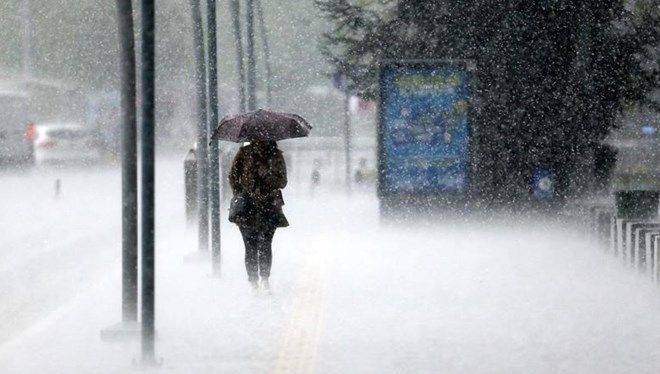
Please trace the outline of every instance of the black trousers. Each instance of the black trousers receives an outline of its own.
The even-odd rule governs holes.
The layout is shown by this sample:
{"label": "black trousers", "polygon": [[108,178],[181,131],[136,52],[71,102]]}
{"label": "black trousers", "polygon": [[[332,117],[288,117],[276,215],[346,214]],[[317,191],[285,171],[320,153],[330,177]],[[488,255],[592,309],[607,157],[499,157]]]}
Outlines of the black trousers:
{"label": "black trousers", "polygon": [[272,242],[276,227],[272,226],[253,227],[247,226],[240,226],[239,228],[242,235],[245,247],[245,264],[249,281],[257,281],[259,275],[263,278],[269,278],[272,262]]}

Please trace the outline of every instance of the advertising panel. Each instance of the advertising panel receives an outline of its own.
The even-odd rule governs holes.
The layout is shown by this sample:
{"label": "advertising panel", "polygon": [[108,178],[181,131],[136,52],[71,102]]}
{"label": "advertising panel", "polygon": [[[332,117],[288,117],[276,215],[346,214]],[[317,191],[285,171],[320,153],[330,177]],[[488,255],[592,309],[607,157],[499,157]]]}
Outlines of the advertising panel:
{"label": "advertising panel", "polygon": [[380,180],[379,192],[383,195],[398,193],[462,193],[466,191],[469,174],[469,150],[470,120],[469,116],[471,72],[469,65],[463,62],[440,62],[409,63],[401,62],[382,65],[380,73],[379,164]]}

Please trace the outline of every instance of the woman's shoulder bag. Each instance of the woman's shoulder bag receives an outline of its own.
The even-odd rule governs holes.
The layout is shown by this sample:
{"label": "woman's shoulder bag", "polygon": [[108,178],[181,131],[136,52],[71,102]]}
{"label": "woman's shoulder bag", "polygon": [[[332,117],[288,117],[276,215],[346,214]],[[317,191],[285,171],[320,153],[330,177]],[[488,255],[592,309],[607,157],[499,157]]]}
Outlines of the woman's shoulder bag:
{"label": "woman's shoulder bag", "polygon": [[233,223],[240,224],[245,223],[248,218],[250,207],[250,203],[249,198],[247,194],[243,192],[234,195],[231,200],[230,205],[228,220]]}

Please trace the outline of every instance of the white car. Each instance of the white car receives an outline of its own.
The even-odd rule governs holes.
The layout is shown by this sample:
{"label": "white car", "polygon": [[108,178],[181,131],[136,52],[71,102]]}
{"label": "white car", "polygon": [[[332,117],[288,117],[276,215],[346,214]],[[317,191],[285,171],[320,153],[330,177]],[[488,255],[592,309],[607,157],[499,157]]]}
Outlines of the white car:
{"label": "white car", "polygon": [[44,123],[35,126],[34,147],[34,158],[37,165],[49,163],[93,163],[98,162],[101,158],[101,154],[95,137],[92,131],[76,123]]}

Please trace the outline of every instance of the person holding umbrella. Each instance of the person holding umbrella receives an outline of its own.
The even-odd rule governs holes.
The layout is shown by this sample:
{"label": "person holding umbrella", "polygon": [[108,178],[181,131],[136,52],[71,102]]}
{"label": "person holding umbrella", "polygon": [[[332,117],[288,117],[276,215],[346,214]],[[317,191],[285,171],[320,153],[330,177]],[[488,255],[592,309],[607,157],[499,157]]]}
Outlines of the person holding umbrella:
{"label": "person holding umbrella", "polygon": [[233,194],[230,207],[229,220],[238,225],[245,245],[245,263],[248,279],[254,291],[259,290],[259,277],[263,290],[270,292],[269,280],[272,261],[272,241],[277,227],[287,227],[289,224],[282,210],[284,203],[281,190],[287,185],[286,165],[281,151],[277,146],[276,141],[291,138],[307,136],[312,128],[303,118],[294,114],[281,113],[262,110],[258,110],[231,117],[224,118],[212,136],[212,140],[219,139],[248,144],[241,147],[234,158],[228,178]]}

